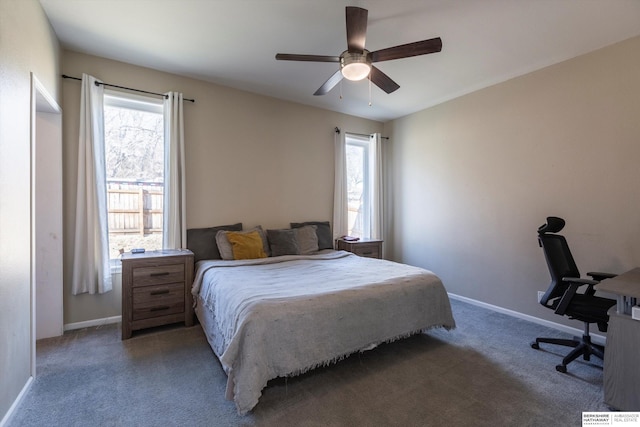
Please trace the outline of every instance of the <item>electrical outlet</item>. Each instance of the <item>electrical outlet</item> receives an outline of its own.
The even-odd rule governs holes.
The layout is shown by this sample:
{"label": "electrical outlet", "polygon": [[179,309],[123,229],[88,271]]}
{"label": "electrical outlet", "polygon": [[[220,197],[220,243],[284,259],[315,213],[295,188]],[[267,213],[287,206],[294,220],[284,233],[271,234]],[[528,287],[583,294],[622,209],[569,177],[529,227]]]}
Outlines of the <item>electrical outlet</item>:
{"label": "electrical outlet", "polygon": [[543,291],[537,291],[537,299],[538,303],[540,303],[542,298],[543,298],[545,292]]}

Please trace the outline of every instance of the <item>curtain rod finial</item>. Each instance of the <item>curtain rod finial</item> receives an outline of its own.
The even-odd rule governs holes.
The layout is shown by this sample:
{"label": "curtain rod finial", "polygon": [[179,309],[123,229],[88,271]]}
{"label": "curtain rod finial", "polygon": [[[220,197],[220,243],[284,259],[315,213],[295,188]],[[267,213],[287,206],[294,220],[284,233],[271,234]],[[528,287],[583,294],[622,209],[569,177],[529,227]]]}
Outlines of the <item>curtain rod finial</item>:
{"label": "curtain rod finial", "polygon": [[335,133],[340,133],[341,132],[340,128],[336,127],[335,128]]}

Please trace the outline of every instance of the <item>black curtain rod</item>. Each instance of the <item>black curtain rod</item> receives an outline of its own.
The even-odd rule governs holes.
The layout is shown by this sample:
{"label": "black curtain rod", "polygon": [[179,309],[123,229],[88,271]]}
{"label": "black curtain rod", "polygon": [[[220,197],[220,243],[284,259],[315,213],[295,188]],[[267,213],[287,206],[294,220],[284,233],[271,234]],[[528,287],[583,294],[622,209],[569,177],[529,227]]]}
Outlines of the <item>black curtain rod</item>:
{"label": "black curtain rod", "polygon": [[[142,93],[158,96],[165,98],[169,97],[167,95],[153,92],[147,91],[116,85],[100,82],[96,81],[95,84],[100,85],[117,88]],[[63,74],[61,78],[67,79],[71,79],[81,81],[83,80],[80,78],[74,77]],[[184,101],[195,102],[195,100],[191,99],[183,98]]]}
{"label": "black curtain rod", "polygon": [[[350,134],[358,136],[368,137],[372,137],[372,135],[370,133],[369,135],[365,134],[361,134],[350,132],[349,132]],[[340,134],[341,132],[340,128],[336,127],[335,128],[335,133],[336,133]],[[381,136],[381,139],[384,139],[388,140],[389,138],[390,137]]]}

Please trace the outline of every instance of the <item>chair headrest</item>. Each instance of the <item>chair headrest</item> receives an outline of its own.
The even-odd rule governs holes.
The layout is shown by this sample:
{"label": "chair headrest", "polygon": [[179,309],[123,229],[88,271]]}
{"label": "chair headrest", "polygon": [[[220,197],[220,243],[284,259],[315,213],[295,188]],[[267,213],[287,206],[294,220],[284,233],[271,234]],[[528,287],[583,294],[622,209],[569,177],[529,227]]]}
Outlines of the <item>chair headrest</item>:
{"label": "chair headrest", "polygon": [[565,221],[561,218],[557,217],[547,217],[547,222],[543,225],[538,228],[538,234],[555,233],[559,232],[563,229],[565,225]]}

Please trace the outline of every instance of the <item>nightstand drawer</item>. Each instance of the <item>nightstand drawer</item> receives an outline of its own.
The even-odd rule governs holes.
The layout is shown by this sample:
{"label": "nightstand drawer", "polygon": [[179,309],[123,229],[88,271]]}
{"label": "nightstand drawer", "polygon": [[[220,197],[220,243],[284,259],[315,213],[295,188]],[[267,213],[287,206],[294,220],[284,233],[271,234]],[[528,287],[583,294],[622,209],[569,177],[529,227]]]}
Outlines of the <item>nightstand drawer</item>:
{"label": "nightstand drawer", "polygon": [[133,307],[132,320],[138,320],[184,312],[184,283],[175,283],[171,284],[154,286],[146,286],[133,289]]}
{"label": "nightstand drawer", "polygon": [[133,287],[154,285],[180,282],[184,282],[185,278],[184,263],[179,264],[170,264],[158,266],[146,267],[133,268]]}
{"label": "nightstand drawer", "polygon": [[366,239],[354,241],[346,241],[342,239],[337,239],[336,244],[336,248],[339,250],[343,250],[351,252],[359,256],[374,258],[382,258],[382,240],[370,239]]}
{"label": "nightstand drawer", "polygon": [[381,258],[380,249],[379,244],[364,244],[354,245],[352,252],[357,255],[365,257]]}

